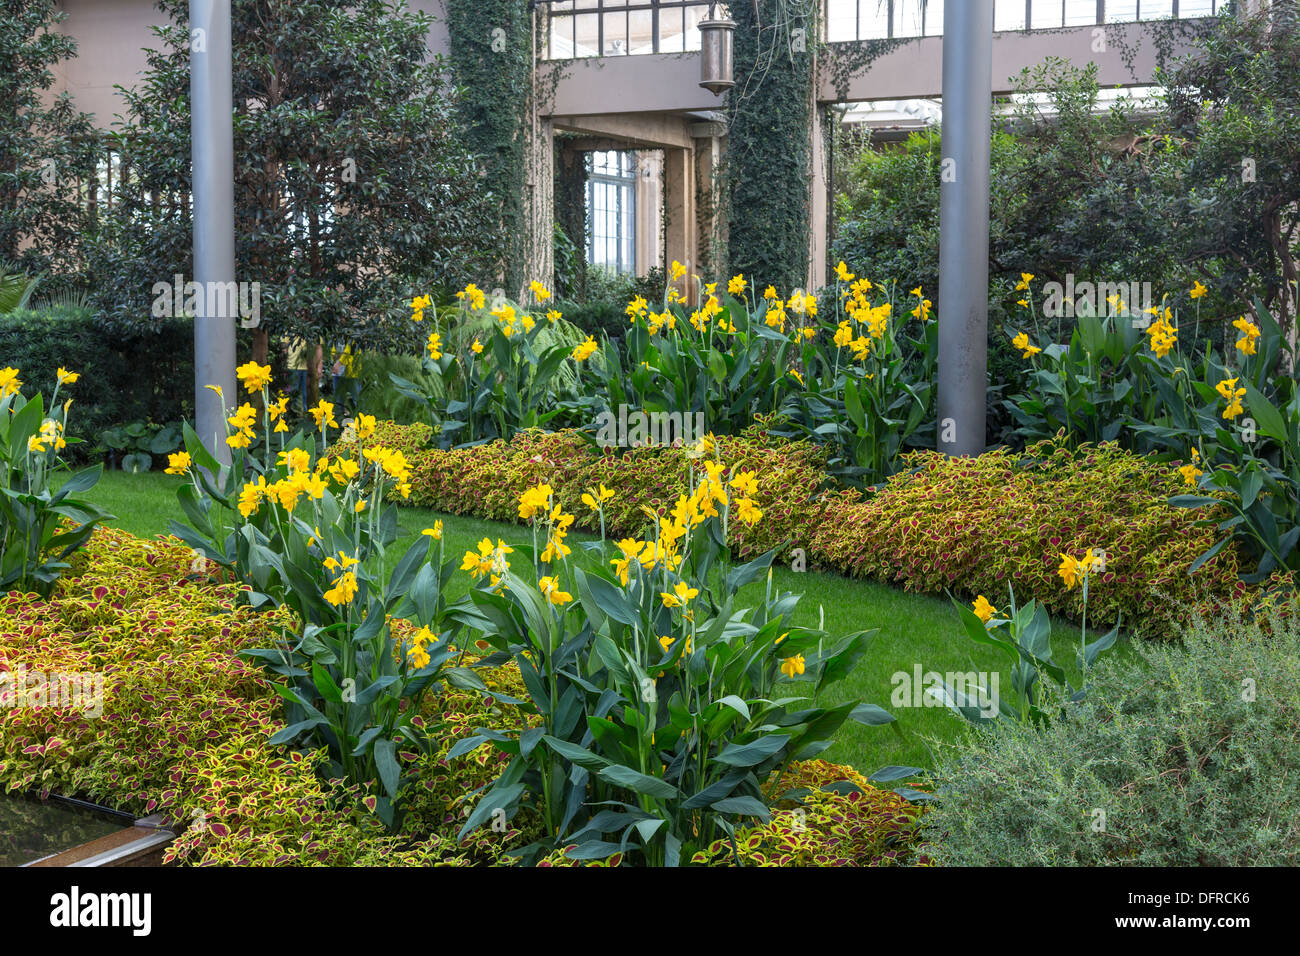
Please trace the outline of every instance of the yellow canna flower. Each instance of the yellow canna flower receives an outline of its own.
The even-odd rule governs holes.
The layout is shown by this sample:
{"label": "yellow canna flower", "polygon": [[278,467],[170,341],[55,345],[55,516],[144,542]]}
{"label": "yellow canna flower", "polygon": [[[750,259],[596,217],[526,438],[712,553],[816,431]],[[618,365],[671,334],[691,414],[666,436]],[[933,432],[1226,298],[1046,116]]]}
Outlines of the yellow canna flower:
{"label": "yellow canna flower", "polygon": [[1204,297],[1207,293],[1208,289],[1197,279],[1189,292],[1190,298],[1194,300]]}
{"label": "yellow canna flower", "polygon": [[422,530],[421,535],[428,536],[436,540],[441,540],[443,536],[443,523],[441,519],[437,519],[432,528],[427,528]]}
{"label": "yellow canna flower", "polygon": [[0,370],[0,398],[9,396],[18,392],[23,384],[18,377],[20,373],[18,369],[9,367]]}
{"label": "yellow canna flower", "polygon": [[674,587],[674,593],[661,592],[661,596],[664,606],[670,608],[683,607],[699,594],[698,589],[692,588],[684,581],[679,581]]}
{"label": "yellow canna flower", "polygon": [[1041,352],[1041,348],[1030,344],[1027,333],[1021,332],[1012,339],[1012,345],[1016,348],[1022,350],[1022,358],[1027,359]]}
{"label": "yellow canna flower", "polygon": [[538,584],[542,593],[552,605],[561,606],[573,600],[572,594],[561,590],[557,580],[553,575],[540,578]]}
{"label": "yellow canna flower", "polygon": [[166,474],[175,475],[181,475],[186,473],[192,466],[192,460],[190,455],[186,452],[182,451],[177,453],[169,454],[168,459],[168,467],[165,471]]}
{"label": "yellow canna flower", "polygon": [[978,595],[972,606],[974,612],[981,621],[986,624],[997,614],[997,609],[982,595]]}
{"label": "yellow canna flower", "polygon": [[782,674],[791,679],[798,675],[805,674],[805,660],[802,655],[795,655],[795,656],[783,659],[780,670]]}
{"label": "yellow canna flower", "polygon": [[57,380],[60,385],[71,385],[76,384],[80,377],[79,373],[70,372],[61,367],[57,368]]}
{"label": "yellow canna flower", "polygon": [[331,589],[325,592],[324,597],[327,602],[336,607],[351,603],[358,590],[356,574],[348,570],[336,581]]}
{"label": "yellow canna flower", "polygon": [[1256,354],[1256,341],[1261,335],[1260,329],[1251,322],[1244,315],[1237,320],[1232,325],[1241,332],[1243,337],[1236,342],[1236,347],[1243,355],[1252,356]]}
{"label": "yellow canna flower", "polygon": [[272,378],[271,367],[259,365],[254,360],[236,368],[236,376],[248,392],[259,392],[271,382]]}
{"label": "yellow canna flower", "polygon": [[573,349],[572,356],[576,361],[583,362],[596,352],[598,347],[592,336],[588,336],[586,340]]}
{"label": "yellow canna flower", "polygon": [[1233,419],[1242,414],[1244,410],[1241,400],[1247,393],[1246,388],[1236,388],[1238,377],[1226,379],[1216,385],[1216,390],[1228,403],[1221,417],[1225,419]]}

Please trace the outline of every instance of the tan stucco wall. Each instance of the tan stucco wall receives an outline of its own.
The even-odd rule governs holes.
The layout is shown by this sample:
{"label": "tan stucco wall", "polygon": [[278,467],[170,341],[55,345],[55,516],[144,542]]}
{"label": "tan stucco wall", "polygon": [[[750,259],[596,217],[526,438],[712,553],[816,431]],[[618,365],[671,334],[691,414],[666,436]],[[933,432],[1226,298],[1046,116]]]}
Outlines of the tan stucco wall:
{"label": "tan stucco wall", "polygon": [[[122,98],[114,86],[134,86],[147,63],[144,49],[153,46],[155,41],[151,28],[166,22],[151,0],[61,0],[59,6],[68,16],[59,29],[78,40],[78,57],[57,69],[54,93],[71,92],[79,108],[95,116],[97,125],[104,130],[112,127],[114,116],[125,109]],[[447,54],[449,39],[443,18],[443,0],[407,0],[412,9],[428,13],[435,18],[429,44],[431,54]]]}

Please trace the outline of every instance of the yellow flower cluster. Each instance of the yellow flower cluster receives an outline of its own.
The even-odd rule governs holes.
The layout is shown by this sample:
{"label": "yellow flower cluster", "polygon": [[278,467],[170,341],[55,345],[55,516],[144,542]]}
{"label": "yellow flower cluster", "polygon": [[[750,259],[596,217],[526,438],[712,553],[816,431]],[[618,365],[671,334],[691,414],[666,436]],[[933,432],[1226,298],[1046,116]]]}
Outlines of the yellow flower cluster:
{"label": "yellow flower cluster", "polygon": [[358,587],[356,574],[350,568],[358,563],[356,559],[350,557],[340,550],[336,557],[326,558],[323,566],[333,574],[333,586],[325,592],[324,597],[327,602],[336,607],[351,603],[355,597]]}
{"label": "yellow flower cluster", "polygon": [[689,319],[692,326],[699,332],[704,332],[711,321],[718,315],[722,313],[723,309],[718,299],[711,291],[714,286],[709,286],[709,295],[703,306],[699,309],[693,312]]}
{"label": "yellow flower cluster", "polygon": [[426,345],[427,350],[432,361],[438,361],[442,356],[441,335],[435,332],[429,335]]}
{"label": "yellow flower cluster", "polygon": [[1193,447],[1191,450],[1191,461],[1178,469],[1179,473],[1183,476],[1186,485],[1193,486],[1197,484],[1197,480],[1204,472],[1196,466],[1200,460],[1200,454],[1197,448]]}
{"label": "yellow flower cluster", "polygon": [[1016,348],[1022,350],[1022,358],[1028,359],[1042,351],[1040,348],[1031,344],[1030,343],[1027,333],[1021,332],[1012,339],[1012,345]]}
{"label": "yellow flower cluster", "polygon": [[1230,420],[1242,414],[1244,410],[1241,400],[1247,393],[1246,388],[1237,388],[1238,377],[1226,379],[1216,385],[1216,390],[1228,403],[1221,417]]}
{"label": "yellow flower cluster", "polygon": [[460,570],[469,572],[475,580],[485,575],[491,575],[490,582],[494,587],[499,583],[501,576],[511,567],[506,556],[514,551],[500,538],[494,548],[490,539],[485,537],[478,545],[478,551],[466,550]]}
{"label": "yellow flower cluster", "polygon": [[572,550],[565,542],[569,529],[576,519],[573,515],[564,513],[561,507],[553,502],[553,489],[548,484],[541,484],[533,488],[528,489],[520,496],[518,512],[521,519],[526,520],[545,518],[548,526],[548,537],[546,547],[539,559],[545,563],[550,563],[558,558],[568,557]]}
{"label": "yellow flower cluster", "polygon": [[1062,560],[1058,568],[1058,573],[1069,590],[1082,583],[1085,583],[1091,573],[1101,563],[1101,556],[1092,549],[1089,550],[1082,559],[1077,559],[1066,553],[1061,553]]}
{"label": "yellow flower cluster", "polygon": [[598,512],[602,508],[604,503],[614,497],[614,491],[601,483],[597,489],[589,491],[583,494],[581,499],[584,505],[594,512]]}
{"label": "yellow flower cluster", "polygon": [[572,594],[561,589],[558,580],[552,576],[544,576],[538,580],[539,589],[551,604],[559,606],[569,603],[573,600]]}
{"label": "yellow flower cluster", "polygon": [[396,481],[396,489],[403,498],[409,498],[411,491],[410,479],[412,474],[410,463],[400,449],[391,449],[379,446],[364,449],[363,454],[367,461],[377,464],[384,474]]}
{"label": "yellow flower cluster", "polygon": [[245,403],[239,407],[234,415],[226,418],[233,432],[227,437],[227,444],[233,448],[248,448],[256,437],[253,428],[256,421],[256,411],[252,405]]}
{"label": "yellow flower cluster", "polygon": [[486,304],[486,294],[474,284],[472,283],[466,286],[464,290],[456,293],[456,298],[473,310],[482,310]]}
{"label": "yellow flower cluster", "polygon": [[186,452],[181,452],[169,454],[168,459],[168,466],[164,473],[171,475],[184,475],[192,466],[192,460],[190,455]]}
{"label": "yellow flower cluster", "polygon": [[62,422],[56,419],[45,419],[42,423],[38,434],[30,437],[28,441],[28,451],[43,454],[51,448],[57,451],[65,448],[67,444],[64,438],[64,427]]}
{"label": "yellow flower cluster", "polygon": [[308,410],[318,428],[324,432],[326,428],[338,426],[334,416],[334,404],[321,399],[316,406]]}
{"label": "yellow flower cluster", "polygon": [[289,400],[287,395],[281,394],[276,402],[268,403],[267,410],[270,421],[276,422],[274,430],[277,433],[286,433],[288,429],[286,418]]}
{"label": "yellow flower cluster", "polygon": [[1234,321],[1233,326],[1242,333],[1242,338],[1235,343],[1237,348],[1243,355],[1252,356],[1256,354],[1256,341],[1261,335],[1260,329],[1252,323],[1243,315],[1238,320]]}
{"label": "yellow flower cluster", "polygon": [[427,667],[431,659],[426,647],[432,643],[436,643],[439,639],[426,627],[422,627],[410,636],[407,651],[407,662],[417,671]]}
{"label": "yellow flower cluster", "polygon": [[411,318],[413,322],[423,322],[425,310],[433,304],[430,296],[426,294],[425,295],[416,297],[411,300],[410,305],[412,312]]}
{"label": "yellow flower cluster", "polygon": [[597,344],[591,336],[588,336],[585,341],[574,348],[572,352],[572,357],[579,362],[583,362],[589,358],[596,352],[598,348]]}
{"label": "yellow flower cluster", "polygon": [[973,612],[986,626],[992,618],[998,613],[996,608],[981,593],[972,605]]}
{"label": "yellow flower cluster", "polygon": [[1159,316],[1147,331],[1150,341],[1151,350],[1158,357],[1165,357],[1177,343],[1177,337],[1178,329],[1171,324],[1172,313],[1168,308],[1161,314],[1158,307],[1153,307],[1145,311]]}
{"label": "yellow flower cluster", "polygon": [[20,372],[17,368],[7,367],[0,371],[0,399],[17,393],[21,388],[23,383],[19,378]]}
{"label": "yellow flower cluster", "polygon": [[236,377],[248,392],[253,393],[260,392],[272,382],[272,371],[269,365],[263,366],[252,361],[236,368]]}

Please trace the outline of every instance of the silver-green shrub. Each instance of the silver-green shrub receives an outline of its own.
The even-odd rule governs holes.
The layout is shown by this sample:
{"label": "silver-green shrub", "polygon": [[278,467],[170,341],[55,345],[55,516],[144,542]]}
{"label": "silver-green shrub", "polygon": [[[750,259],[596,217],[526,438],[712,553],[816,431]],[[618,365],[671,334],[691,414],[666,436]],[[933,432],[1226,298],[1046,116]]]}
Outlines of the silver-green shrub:
{"label": "silver-green shrub", "polygon": [[1043,726],[1003,721],[993,730],[972,730],[958,742],[940,746],[937,779],[939,798],[928,817],[928,851],[941,863],[951,865],[1208,865],[1300,865],[1300,622],[1292,617],[1234,626],[1202,622],[1189,625],[1180,645],[1139,645],[1144,666],[1106,659],[1095,668],[1089,700],[1081,704],[1058,703],[1063,716]]}

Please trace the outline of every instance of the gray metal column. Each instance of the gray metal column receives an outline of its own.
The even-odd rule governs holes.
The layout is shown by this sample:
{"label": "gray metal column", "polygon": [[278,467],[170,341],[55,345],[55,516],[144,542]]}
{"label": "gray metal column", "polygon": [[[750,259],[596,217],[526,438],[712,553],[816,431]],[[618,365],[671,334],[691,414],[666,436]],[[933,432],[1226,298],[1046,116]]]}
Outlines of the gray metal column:
{"label": "gray metal column", "polygon": [[219,302],[214,316],[204,307],[195,320],[195,383],[196,433],[222,464],[230,461],[230,448],[226,445],[223,402],[206,385],[219,385],[224,391],[226,405],[237,401],[235,335],[238,314],[227,314],[239,297],[208,293],[211,288],[221,289],[236,280],[235,259],[231,0],[190,0],[194,279],[207,307]]}
{"label": "gray metal column", "polygon": [[984,450],[986,421],[988,281],[992,72],[993,0],[962,0],[945,4],[943,52],[941,206],[938,355],[937,450],[950,455],[976,455]]}

